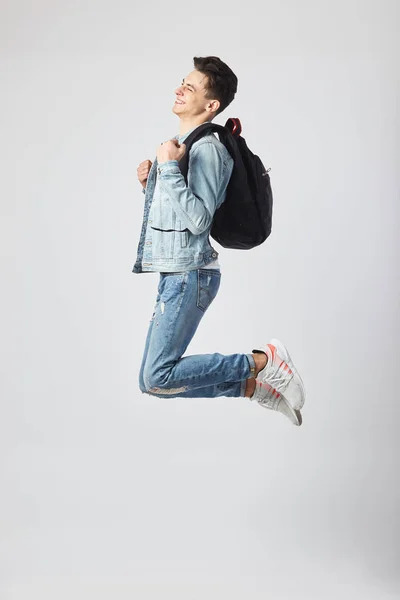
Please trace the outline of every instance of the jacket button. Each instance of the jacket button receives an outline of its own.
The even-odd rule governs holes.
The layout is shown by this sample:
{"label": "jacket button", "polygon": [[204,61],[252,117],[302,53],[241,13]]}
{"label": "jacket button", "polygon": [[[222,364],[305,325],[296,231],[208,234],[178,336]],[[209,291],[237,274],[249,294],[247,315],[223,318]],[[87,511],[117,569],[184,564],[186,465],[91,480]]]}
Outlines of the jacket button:
{"label": "jacket button", "polygon": [[215,252],[213,254],[212,252],[212,257],[215,258],[217,257],[215,256],[217,256]]}

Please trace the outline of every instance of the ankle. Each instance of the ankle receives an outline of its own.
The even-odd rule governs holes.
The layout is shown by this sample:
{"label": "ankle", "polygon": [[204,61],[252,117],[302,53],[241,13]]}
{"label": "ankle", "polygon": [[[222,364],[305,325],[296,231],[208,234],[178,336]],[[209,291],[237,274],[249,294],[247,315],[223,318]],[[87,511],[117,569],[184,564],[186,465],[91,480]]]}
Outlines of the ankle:
{"label": "ankle", "polygon": [[250,398],[253,396],[256,386],[256,382],[255,378],[251,378],[246,380],[245,396],[246,398]]}
{"label": "ankle", "polygon": [[247,379],[246,382],[245,397],[250,398],[252,397],[255,391],[256,385],[256,378],[258,374],[266,365],[268,360],[266,354],[263,352],[259,352],[255,353],[252,353],[253,358],[255,363],[255,376]]}
{"label": "ankle", "polygon": [[261,370],[264,369],[267,363],[267,357],[265,353],[263,352],[258,352],[252,354],[255,364],[256,377]]}

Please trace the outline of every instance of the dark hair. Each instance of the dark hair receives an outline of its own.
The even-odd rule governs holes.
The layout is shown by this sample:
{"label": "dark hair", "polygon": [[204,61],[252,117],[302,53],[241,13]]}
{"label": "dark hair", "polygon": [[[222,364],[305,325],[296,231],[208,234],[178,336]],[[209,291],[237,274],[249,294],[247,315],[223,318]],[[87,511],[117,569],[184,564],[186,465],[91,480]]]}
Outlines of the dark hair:
{"label": "dark hair", "polygon": [[211,56],[205,57],[193,57],[195,69],[207,76],[208,81],[205,86],[206,90],[205,98],[216,99],[220,102],[220,106],[216,114],[221,113],[232,101],[237,91],[238,79],[231,69],[222,61],[217,57]]}

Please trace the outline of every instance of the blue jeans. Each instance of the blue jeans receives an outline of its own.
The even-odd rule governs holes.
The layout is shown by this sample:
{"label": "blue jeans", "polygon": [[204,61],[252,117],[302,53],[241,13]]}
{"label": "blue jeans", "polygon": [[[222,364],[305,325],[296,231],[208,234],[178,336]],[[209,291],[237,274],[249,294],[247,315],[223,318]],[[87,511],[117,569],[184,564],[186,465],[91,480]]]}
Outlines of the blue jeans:
{"label": "blue jeans", "polygon": [[197,270],[175,273],[160,273],[160,277],[155,308],[148,331],[139,378],[141,392],[160,397],[200,397],[204,398],[221,396],[236,397],[245,395],[246,380],[252,376],[251,370],[255,365],[252,354],[239,354],[223,355],[218,353],[197,355],[182,357],[194,335],[203,316],[216,296],[220,285],[221,274],[219,270],[203,268]]}

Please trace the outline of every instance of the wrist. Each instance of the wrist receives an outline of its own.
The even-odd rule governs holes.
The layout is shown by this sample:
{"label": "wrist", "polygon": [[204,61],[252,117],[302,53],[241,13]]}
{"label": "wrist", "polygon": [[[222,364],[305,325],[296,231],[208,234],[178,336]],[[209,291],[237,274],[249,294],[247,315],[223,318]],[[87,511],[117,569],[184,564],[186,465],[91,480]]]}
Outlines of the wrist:
{"label": "wrist", "polygon": [[176,173],[180,172],[179,165],[177,160],[166,160],[168,161],[163,161],[158,163],[157,170],[158,174],[167,173],[171,172],[172,173]]}
{"label": "wrist", "polygon": [[166,159],[165,159],[158,161],[158,166],[166,166],[171,165],[173,166],[178,165],[178,161],[176,159],[172,159],[168,158]]}

